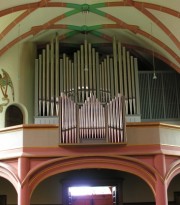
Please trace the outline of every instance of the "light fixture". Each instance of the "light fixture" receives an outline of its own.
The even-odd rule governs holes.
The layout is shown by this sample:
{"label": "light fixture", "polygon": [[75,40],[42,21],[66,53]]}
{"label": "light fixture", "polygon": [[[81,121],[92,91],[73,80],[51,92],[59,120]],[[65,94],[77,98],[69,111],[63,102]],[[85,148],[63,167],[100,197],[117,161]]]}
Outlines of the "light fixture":
{"label": "light fixture", "polygon": [[[83,28],[84,36],[84,43],[87,43],[87,32],[88,28],[87,27],[87,15],[89,12],[89,7],[88,3],[87,5],[85,0],[85,3],[85,4],[82,5],[82,14],[84,14],[84,20],[85,20]],[[88,71],[88,67],[87,62],[85,62],[84,71]]]}
{"label": "light fixture", "polygon": [[[157,78],[156,72],[155,61],[154,52],[153,43],[152,45],[152,58],[153,72],[153,80],[156,80]],[[152,30],[152,22],[151,24],[151,39],[153,34],[152,33],[153,33]]]}
{"label": "light fixture", "polygon": [[155,70],[155,64],[154,51],[153,52],[153,80],[156,80],[157,78]]}

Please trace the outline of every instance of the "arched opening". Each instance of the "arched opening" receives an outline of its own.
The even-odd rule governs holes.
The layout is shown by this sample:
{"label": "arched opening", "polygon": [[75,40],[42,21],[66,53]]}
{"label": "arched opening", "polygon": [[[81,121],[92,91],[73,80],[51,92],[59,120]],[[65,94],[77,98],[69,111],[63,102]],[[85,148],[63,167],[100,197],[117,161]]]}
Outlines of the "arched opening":
{"label": "arched opening", "polygon": [[179,174],[175,176],[171,181],[168,188],[168,197],[169,205],[180,205],[180,174]]}
{"label": "arched opening", "polygon": [[15,204],[17,204],[17,193],[13,185],[6,179],[2,177],[0,177],[0,205]]}
{"label": "arched opening", "polygon": [[[94,205],[134,205],[139,203],[146,204],[150,204],[155,205],[153,192],[152,191],[145,181],[134,175],[126,172],[108,169],[79,169],[77,170],[69,171],[62,173],[57,174],[50,177],[44,180],[37,186],[32,194],[31,199],[31,204],[50,204],[77,205],[75,204],[81,205],[85,204],[89,205],[93,204]],[[83,196],[78,196],[73,198],[69,191],[69,187],[79,187],[83,186],[96,187],[109,187],[111,192],[109,194],[102,196],[102,194],[97,195],[92,197]]]}
{"label": "arched opening", "polygon": [[5,127],[13,126],[16,125],[23,124],[23,114],[21,110],[18,106],[14,105],[10,105],[6,110],[5,117]]}

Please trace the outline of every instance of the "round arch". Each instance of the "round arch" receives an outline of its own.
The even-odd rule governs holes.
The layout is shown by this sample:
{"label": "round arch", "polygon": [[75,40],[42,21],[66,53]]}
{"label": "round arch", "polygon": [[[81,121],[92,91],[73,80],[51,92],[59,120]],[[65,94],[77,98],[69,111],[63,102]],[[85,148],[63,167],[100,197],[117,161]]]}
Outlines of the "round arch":
{"label": "round arch", "polygon": [[176,177],[179,173],[180,175],[180,160],[178,160],[174,163],[173,163],[171,168],[167,174],[166,176],[167,186],[168,188],[170,184],[174,177]]}
{"label": "round arch", "polygon": [[138,160],[132,159],[134,158],[120,156],[120,157],[98,156],[79,156],[77,157],[69,157],[52,160],[38,167],[30,173],[24,181],[25,184],[28,179],[29,181],[30,191],[31,195],[40,182],[41,182],[45,179],[56,174],[62,173],[79,169],[91,169],[97,168],[104,169],[108,169],[127,172],[137,176],[146,182],[152,191],[155,198],[155,187],[156,179],[158,175],[155,170],[150,167],[148,167],[148,165],[143,164]]}
{"label": "round arch", "polygon": [[12,169],[13,169],[12,167],[3,163],[0,163],[0,177],[4,178],[9,182],[11,183],[9,184],[12,184],[18,194],[18,185],[19,181],[18,178],[14,173]]}
{"label": "round arch", "polygon": [[26,107],[22,104],[17,103],[13,103],[11,104],[6,108],[5,113],[5,127],[16,125],[29,123],[28,122],[28,113]]}

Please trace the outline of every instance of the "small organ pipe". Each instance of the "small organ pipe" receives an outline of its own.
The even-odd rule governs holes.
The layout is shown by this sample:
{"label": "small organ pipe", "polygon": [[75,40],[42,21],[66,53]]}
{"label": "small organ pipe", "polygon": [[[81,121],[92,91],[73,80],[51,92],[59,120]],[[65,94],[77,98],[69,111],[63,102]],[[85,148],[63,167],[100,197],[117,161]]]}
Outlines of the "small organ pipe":
{"label": "small organ pipe", "polygon": [[113,69],[113,60],[114,59],[110,58],[110,83],[111,87],[110,85],[111,93],[111,98],[115,97],[114,96],[114,75],[111,69],[112,67]]}
{"label": "small organ pipe", "polygon": [[108,97],[108,101],[106,102],[108,102],[110,98],[109,93],[110,95],[110,63],[109,54],[107,57],[107,85]]}
{"label": "small organ pipe", "polygon": [[80,102],[81,100],[81,91],[79,91],[80,90],[82,85],[81,84],[81,74],[80,59],[80,51],[78,51],[77,54],[77,62],[78,76],[78,101]]}
{"label": "small organ pipe", "polygon": [[71,97],[72,87],[72,63],[70,59],[68,63],[69,63],[69,91]]}
{"label": "small organ pipe", "polygon": [[34,116],[38,116],[39,114],[39,93],[38,95],[39,88],[39,84],[38,86],[39,82],[37,81],[39,81],[38,77],[38,73],[39,67],[38,68],[39,60],[40,59],[36,59],[35,62],[35,88],[34,92],[35,96],[34,95],[35,99],[34,103],[36,104],[34,104],[35,110],[34,114],[36,115]]}
{"label": "small organ pipe", "polygon": [[84,51],[83,49],[84,62],[83,69],[82,67],[84,74],[84,83],[83,87],[84,85],[85,95],[85,99],[89,98],[88,97],[89,83],[89,74],[88,59],[88,47],[87,40],[85,40],[84,43]]}
{"label": "small organ pipe", "polygon": [[42,101],[42,57],[43,56],[39,55],[39,67],[38,65],[39,69],[38,76],[39,80],[38,85],[39,83],[38,89],[39,87],[39,93],[38,91],[39,95],[39,116],[41,116]]}
{"label": "small organ pipe", "polygon": [[114,68],[113,66],[114,72],[113,71],[114,77],[114,90],[113,97],[117,95],[118,91],[118,80],[117,65],[117,46],[115,36],[113,39],[113,60]]}
{"label": "small organ pipe", "polygon": [[128,78],[127,84],[128,82],[128,99],[129,109],[129,113],[132,114],[132,93],[131,80],[131,76],[130,61],[130,55],[128,50],[127,52],[127,56],[126,54],[127,58],[127,73],[128,77],[127,80]]}
{"label": "small organ pipe", "polygon": [[136,108],[136,104],[135,97],[136,93],[135,95],[135,89],[136,85],[135,85],[134,70],[134,59],[132,55],[130,60],[131,68],[131,78],[132,92],[133,107],[133,114],[137,113],[136,112],[135,110]]}
{"label": "small organ pipe", "polygon": [[45,57],[45,49],[43,49],[42,60],[42,115],[45,116],[45,112],[46,102],[46,90],[45,92],[46,84],[45,83],[46,81],[45,68],[46,70],[45,66],[46,68]]}
{"label": "small organ pipe", "polygon": [[65,93],[67,93],[66,80],[67,82],[66,77],[67,73],[66,66],[66,54],[63,54],[63,82],[64,80],[63,91]]}
{"label": "small organ pipe", "polygon": [[123,72],[124,76],[123,74],[124,89],[125,102],[126,110],[126,114],[128,114],[128,95],[127,80],[127,72],[126,57],[126,51],[124,46],[123,49]]}
{"label": "small organ pipe", "polygon": [[83,103],[85,99],[85,95],[84,95],[86,91],[85,80],[86,80],[84,74],[85,67],[84,62],[84,45],[81,45],[80,48],[80,59],[81,73],[81,85],[80,89],[81,91],[82,99]]}
{"label": "small organ pipe", "polygon": [[96,58],[95,60],[96,57],[95,50],[96,49],[92,48],[92,89],[94,93],[92,94],[97,94],[95,92],[97,80],[96,79]]}
{"label": "small organ pipe", "polygon": [[100,75],[99,79],[100,91],[99,98],[100,96],[100,101],[102,101],[102,95],[103,81],[102,68],[102,64],[100,64],[99,67],[99,77]]}
{"label": "small organ pipe", "polygon": [[54,116],[54,42],[52,39],[51,44],[51,61],[50,59],[51,65],[51,81],[50,83],[51,87],[50,85],[51,89],[50,88],[51,92],[51,116]]}
{"label": "small organ pipe", "polygon": [[92,79],[93,75],[92,70],[93,72],[92,65],[92,50],[90,42],[88,45],[88,52],[89,56],[88,61],[89,63],[88,64],[89,78],[89,88],[90,92],[92,92],[92,88],[93,86],[92,85],[93,81],[93,77]]}
{"label": "small organ pipe", "polygon": [[119,73],[118,71],[119,75],[119,83],[120,89],[119,87],[119,91],[122,95],[124,93],[123,90],[123,79],[122,64],[122,53],[121,49],[122,51],[121,47],[121,43],[119,41],[118,43],[118,65]]}
{"label": "small organ pipe", "polygon": [[59,92],[59,43],[58,36],[56,36],[55,41],[55,89],[56,97],[59,97],[60,93]]}
{"label": "small organ pipe", "polygon": [[66,69],[66,77],[65,75],[66,79],[66,92],[68,96],[69,88],[69,58],[67,55],[65,60],[66,62],[65,61]]}
{"label": "small organ pipe", "polygon": [[59,74],[60,82],[60,93],[64,92],[64,88],[62,87],[64,87],[63,82],[64,81],[63,74],[64,71],[62,70],[64,69],[63,64],[63,59],[60,59],[60,76]]}
{"label": "small organ pipe", "polygon": [[135,74],[135,79],[136,89],[135,87],[136,91],[136,104],[137,102],[136,110],[136,114],[140,114],[140,104],[139,89],[139,85],[138,70],[138,65],[137,58],[134,58],[134,62]]}
{"label": "small organ pipe", "polygon": [[100,70],[99,65],[99,54],[100,53],[96,52],[96,80],[97,78],[96,83],[97,81],[96,86],[96,95],[99,100],[100,98],[100,85],[99,78],[100,78],[99,74]]}
{"label": "small organ pipe", "polygon": [[50,114],[49,112],[50,102],[50,91],[49,87],[50,88],[49,84],[50,80],[50,66],[49,68],[50,62],[50,58],[49,60],[50,54],[50,48],[48,43],[46,46],[46,93],[47,109],[47,116],[51,115]]}
{"label": "small organ pipe", "polygon": [[76,103],[78,100],[78,73],[77,58],[77,53],[74,53],[74,66],[73,73],[74,87],[74,97]]}
{"label": "small organ pipe", "polygon": [[123,48],[123,72],[124,76],[123,74],[124,86],[124,93],[126,100],[128,96],[127,89],[127,73],[126,58],[126,51],[124,46]]}

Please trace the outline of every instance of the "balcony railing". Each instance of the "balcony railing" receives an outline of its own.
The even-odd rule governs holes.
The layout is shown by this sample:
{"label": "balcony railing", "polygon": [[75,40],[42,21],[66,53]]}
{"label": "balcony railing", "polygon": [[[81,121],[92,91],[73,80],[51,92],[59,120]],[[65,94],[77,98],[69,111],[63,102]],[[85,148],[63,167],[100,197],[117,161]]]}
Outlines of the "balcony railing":
{"label": "balcony railing", "polygon": [[125,144],[127,140],[126,141],[125,128],[125,102],[124,97],[120,94],[108,103],[104,104],[100,103],[97,98],[93,95],[87,98],[84,103],[80,105],[76,103],[64,94],[60,97],[59,104],[60,102],[59,109],[59,117],[60,121],[59,125],[60,143],[61,145],[76,144],[102,144],[106,143]]}

